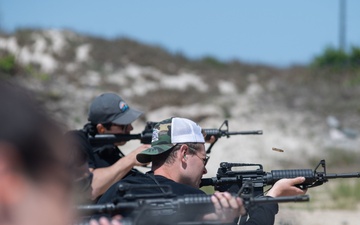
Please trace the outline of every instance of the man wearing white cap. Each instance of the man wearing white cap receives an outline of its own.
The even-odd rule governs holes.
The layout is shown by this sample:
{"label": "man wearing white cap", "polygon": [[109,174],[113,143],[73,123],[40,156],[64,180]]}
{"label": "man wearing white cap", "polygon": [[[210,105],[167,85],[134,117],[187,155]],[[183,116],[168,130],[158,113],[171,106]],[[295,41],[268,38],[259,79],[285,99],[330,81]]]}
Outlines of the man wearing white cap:
{"label": "man wearing white cap", "polygon": [[[195,194],[206,194],[198,188],[203,174],[208,173],[205,167],[208,159],[206,155],[204,143],[205,142],[201,127],[189,119],[175,117],[161,121],[154,127],[151,147],[142,152],[137,155],[137,160],[142,163],[147,163],[152,162],[152,170],[145,174],[132,174],[121,181],[113,185],[98,201],[99,204],[108,203],[115,199],[119,196],[118,189],[119,184],[148,184],[157,185],[159,188],[147,189],[132,190],[132,194],[160,193],[164,191],[161,185],[166,185],[170,186],[174,194],[178,195]],[[234,197],[226,192],[216,192],[212,198],[216,210],[215,213],[207,214],[199,219],[212,220],[219,220],[223,222],[231,222],[236,218],[246,213],[240,197]],[[294,186],[305,181],[303,177],[293,179],[283,179],[277,182],[268,192],[267,196],[274,197],[296,195],[301,195],[306,192]],[[273,224],[275,215],[278,211],[278,204],[264,204],[257,208],[257,210],[251,213],[250,218],[246,224]]]}
{"label": "man wearing white cap", "polygon": [[84,126],[84,129],[75,131],[70,131],[68,135],[74,143],[76,149],[86,154],[90,170],[93,174],[91,185],[92,191],[92,201],[100,197],[110,186],[124,177],[134,172],[139,172],[133,169],[134,166],[145,165],[137,161],[136,154],[146,149],[151,145],[142,145],[127,155],[124,155],[117,146],[120,145],[124,145],[126,141],[118,143],[98,146],[91,145],[89,141],[89,135],[102,134],[129,134],[133,130],[132,123],[142,115],[142,112],[129,107],[129,105],[118,95],[114,93],[103,93],[94,99],[91,104],[89,109],[88,118],[89,123]]}

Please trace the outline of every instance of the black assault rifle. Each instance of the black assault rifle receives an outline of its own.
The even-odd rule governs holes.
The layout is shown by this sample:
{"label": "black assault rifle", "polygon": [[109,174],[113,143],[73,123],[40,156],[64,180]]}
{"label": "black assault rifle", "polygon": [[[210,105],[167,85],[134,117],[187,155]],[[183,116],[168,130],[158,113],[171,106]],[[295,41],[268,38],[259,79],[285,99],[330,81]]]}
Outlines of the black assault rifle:
{"label": "black assault rifle", "polygon": [[[218,223],[202,221],[201,223],[194,221],[200,215],[215,212],[214,206],[211,200],[211,195],[191,195],[177,196],[172,193],[170,185],[126,185],[120,184],[119,189],[120,197],[116,199],[111,203],[106,204],[86,205],[81,205],[76,208],[80,215],[91,215],[106,216],[110,217],[116,215],[123,215],[122,223],[128,225],[135,225],[156,224],[160,225],[185,224],[189,225],[194,224],[220,224]],[[287,202],[302,202],[309,201],[309,196],[305,195],[271,198],[255,198],[250,194],[242,194],[241,197],[247,210],[253,206],[259,204]],[[162,189],[164,193],[146,194],[135,194],[127,193],[137,189],[148,189],[150,188]]]}
{"label": "black assault rifle", "polygon": [[[152,136],[153,129],[157,122],[153,122],[147,121],[145,128],[141,133],[137,134],[101,134],[89,135],[89,140],[92,145],[103,145],[132,140],[139,139],[141,143],[146,144],[151,144]],[[225,120],[219,129],[202,129],[206,134],[205,140],[210,140],[211,136],[215,136],[215,141],[209,146],[206,152],[208,155],[211,151],[212,147],[219,138],[224,137],[228,138],[233,135],[254,135],[263,134],[262,130],[249,131],[245,131],[229,132],[228,122],[229,121]],[[227,129],[221,129],[225,125]]]}
{"label": "black assault rifle", "polygon": [[[204,129],[202,130],[206,133],[205,140],[208,142],[213,135],[215,138],[214,142],[211,143],[206,152],[206,154],[210,154],[213,146],[217,141],[218,139],[222,137],[226,137],[228,138],[233,135],[259,135],[263,134],[263,130],[245,131],[229,132],[229,129],[228,120],[225,120],[222,124],[219,129]],[[226,129],[222,129],[223,126],[226,126]]]}
{"label": "black assault rifle", "polygon": [[[315,187],[321,185],[330,179],[343,178],[360,178],[360,172],[337,174],[328,174],[326,171],[326,167],[325,160],[321,160],[314,170],[310,169],[301,169],[279,170],[273,170],[270,172],[264,172],[262,164],[236,163],[232,163],[224,162],[220,163],[220,168],[218,169],[216,177],[210,178],[202,178],[200,186],[214,186],[214,190],[224,191],[228,191],[232,193],[236,193],[242,188],[245,183],[251,182],[254,188],[253,193],[257,196],[263,195],[263,188],[268,185],[272,185],[280,179],[285,178],[305,177],[305,181],[298,187],[304,189]],[[231,170],[235,167],[249,167],[250,165],[258,168],[254,170]],[[322,167],[322,171],[317,171],[319,167]],[[242,190],[246,193],[246,188]]]}

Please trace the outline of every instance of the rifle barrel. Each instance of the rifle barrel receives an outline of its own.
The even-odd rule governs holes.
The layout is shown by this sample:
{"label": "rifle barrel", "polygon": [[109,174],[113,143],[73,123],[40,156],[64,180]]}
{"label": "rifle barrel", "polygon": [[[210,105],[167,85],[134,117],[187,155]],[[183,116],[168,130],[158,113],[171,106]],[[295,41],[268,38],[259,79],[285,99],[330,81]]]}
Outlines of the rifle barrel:
{"label": "rifle barrel", "polygon": [[256,204],[273,203],[290,202],[303,202],[311,200],[309,199],[311,198],[307,195],[299,195],[297,196],[283,196],[271,198],[252,198],[250,204]]}
{"label": "rifle barrel", "polygon": [[81,205],[77,206],[77,212],[81,215],[85,215],[104,214],[115,214],[126,211],[127,210],[133,210],[139,207],[140,207],[140,203],[136,201],[132,201],[134,202],[123,202],[116,204],[111,203],[103,204],[99,204]]}
{"label": "rifle barrel", "polygon": [[356,177],[360,178],[360,172],[356,172],[354,173],[350,173],[334,174],[327,174],[324,176],[328,179],[344,178],[356,178]]}
{"label": "rifle barrel", "polygon": [[207,136],[219,136],[217,137],[223,136],[240,135],[258,135],[263,134],[263,131],[261,130],[244,131],[240,131],[230,132],[222,130],[216,129],[203,129]]}
{"label": "rifle barrel", "polygon": [[142,136],[142,134],[96,134],[98,135],[88,137],[91,144],[111,144],[119,142],[127,141],[137,139],[141,140]]}
{"label": "rifle barrel", "polygon": [[263,131],[261,130],[254,130],[252,131],[247,131],[231,132],[227,132],[228,135],[262,135],[263,133]]}
{"label": "rifle barrel", "polygon": [[218,179],[217,177],[213,177],[211,178],[202,178],[201,180],[200,187],[207,186],[223,185],[226,184],[232,184],[237,183],[242,181],[237,177],[225,177]]}

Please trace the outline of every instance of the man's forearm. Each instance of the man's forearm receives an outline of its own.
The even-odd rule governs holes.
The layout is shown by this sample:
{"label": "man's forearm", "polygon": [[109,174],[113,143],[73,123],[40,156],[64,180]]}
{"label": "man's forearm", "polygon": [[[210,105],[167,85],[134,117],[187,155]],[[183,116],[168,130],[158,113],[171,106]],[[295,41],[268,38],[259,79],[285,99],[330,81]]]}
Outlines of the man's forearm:
{"label": "man's forearm", "polygon": [[125,156],[117,161],[116,163],[111,166],[103,168],[99,168],[92,170],[93,176],[92,185],[92,200],[94,200],[104,193],[109,187],[121,179],[132,169],[134,165],[133,161],[129,159]]}

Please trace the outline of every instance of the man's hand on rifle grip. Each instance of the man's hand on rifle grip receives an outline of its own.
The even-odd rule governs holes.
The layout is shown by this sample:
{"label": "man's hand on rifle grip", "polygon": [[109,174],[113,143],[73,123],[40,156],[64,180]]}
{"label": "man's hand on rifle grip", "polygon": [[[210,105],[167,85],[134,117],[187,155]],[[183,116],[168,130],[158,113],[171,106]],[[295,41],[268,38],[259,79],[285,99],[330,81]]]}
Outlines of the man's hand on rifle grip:
{"label": "man's hand on rifle grip", "polygon": [[275,197],[286,196],[303,195],[305,194],[307,190],[305,189],[301,189],[295,186],[304,182],[306,178],[302,177],[296,177],[298,178],[288,179],[282,179],[276,182],[266,195],[268,196]]}

